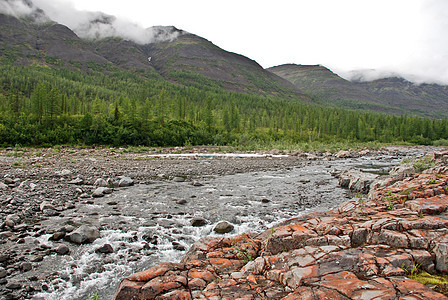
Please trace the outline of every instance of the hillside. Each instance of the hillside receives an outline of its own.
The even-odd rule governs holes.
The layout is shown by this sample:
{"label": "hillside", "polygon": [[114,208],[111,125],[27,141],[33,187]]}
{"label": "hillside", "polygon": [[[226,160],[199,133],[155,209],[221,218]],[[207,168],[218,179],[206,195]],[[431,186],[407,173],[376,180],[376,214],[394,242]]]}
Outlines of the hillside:
{"label": "hillside", "polygon": [[325,67],[316,65],[314,66],[287,64],[269,68],[268,70],[288,80],[298,88],[312,97],[315,102],[322,104],[355,109],[370,110],[388,113],[399,114],[409,114],[430,117],[448,117],[448,87],[434,84],[429,84],[417,85],[400,78],[387,78],[369,82],[356,81],[352,82],[342,78]]}
{"label": "hillside", "polygon": [[225,51],[203,38],[177,29],[173,27],[159,27],[147,29],[152,31],[159,30],[161,35],[167,32],[178,32],[178,39],[161,41],[155,36],[155,42],[141,45],[129,40],[118,38],[111,38],[88,40],[79,38],[72,30],[65,26],[51,21],[40,23],[36,23],[29,19],[18,19],[11,16],[0,14],[0,44],[3,50],[0,56],[19,65],[44,64],[54,67],[61,67],[84,70],[91,69],[105,69],[116,68],[140,74],[147,73],[154,75],[160,75],[168,81],[178,84],[210,89],[221,89],[238,92],[277,95],[308,100],[306,96],[298,92],[296,88],[286,80],[265,70],[254,61],[240,55]]}

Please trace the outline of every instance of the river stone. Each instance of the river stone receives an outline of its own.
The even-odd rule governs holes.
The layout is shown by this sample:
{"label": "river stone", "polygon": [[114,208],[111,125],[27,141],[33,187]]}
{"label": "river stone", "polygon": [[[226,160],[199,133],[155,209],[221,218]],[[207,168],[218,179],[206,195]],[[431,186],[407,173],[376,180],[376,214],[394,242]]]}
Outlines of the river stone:
{"label": "river stone", "polygon": [[204,218],[196,217],[191,220],[191,225],[194,227],[199,227],[203,226],[207,224],[207,222]]}
{"label": "river stone", "polygon": [[66,176],[73,174],[72,173],[71,171],[67,169],[63,169],[63,170],[55,172],[55,175],[59,177],[63,177]]}
{"label": "river stone", "polygon": [[20,283],[16,282],[9,282],[6,284],[6,288],[8,289],[12,289],[17,290],[15,289],[19,289],[23,286]]}
{"label": "river stone", "polygon": [[84,183],[83,179],[79,177],[76,178],[68,182],[68,184],[81,185]]}
{"label": "river stone", "polygon": [[7,176],[4,180],[4,183],[8,185],[12,185],[16,183],[15,182],[12,178],[8,177]]}
{"label": "river stone", "polygon": [[100,237],[100,233],[98,229],[96,227],[87,225],[82,225],[68,236],[69,241],[70,241],[77,244],[81,244],[90,243],[94,241],[98,238]]}
{"label": "river stone", "polygon": [[186,180],[182,177],[174,177],[173,180],[175,182],[183,182]]}
{"label": "river stone", "polygon": [[5,268],[1,267],[0,268],[0,279],[5,278],[7,276],[7,272]]}
{"label": "river stone", "polygon": [[134,182],[130,177],[120,176],[118,177],[119,181],[118,186],[120,187],[124,187],[131,186],[135,183]]}
{"label": "river stone", "polygon": [[24,272],[26,272],[32,270],[32,264],[29,262],[24,262],[20,265],[20,269]]}
{"label": "river stone", "polygon": [[70,250],[68,246],[66,245],[61,245],[56,249],[56,253],[60,255],[65,255],[70,253]]}
{"label": "river stone", "polygon": [[95,250],[96,253],[101,253],[106,254],[113,253],[114,251],[113,247],[109,244],[104,244],[104,245],[100,247]]}
{"label": "river stone", "polygon": [[21,219],[20,218],[17,214],[13,214],[6,216],[5,221],[5,225],[10,226],[8,227],[13,227],[18,224],[19,224]]}
{"label": "river stone", "polygon": [[214,228],[213,230],[218,233],[223,234],[231,232],[234,228],[234,226],[226,221],[220,221]]}
{"label": "river stone", "polygon": [[0,182],[0,190],[5,190],[9,188],[8,185],[7,185],[4,183]]}
{"label": "river stone", "polygon": [[108,185],[106,181],[104,179],[100,178],[96,180],[94,184],[94,186],[101,187],[107,187]]}
{"label": "river stone", "polygon": [[341,158],[350,158],[352,155],[350,151],[340,150],[336,155],[336,157]]}
{"label": "river stone", "polygon": [[112,189],[107,187],[97,187],[93,193],[92,192],[92,197],[102,197],[106,194],[108,194],[112,193]]}
{"label": "river stone", "polygon": [[55,208],[52,204],[47,201],[43,201],[40,205],[40,210],[43,211],[47,209],[55,210]]}

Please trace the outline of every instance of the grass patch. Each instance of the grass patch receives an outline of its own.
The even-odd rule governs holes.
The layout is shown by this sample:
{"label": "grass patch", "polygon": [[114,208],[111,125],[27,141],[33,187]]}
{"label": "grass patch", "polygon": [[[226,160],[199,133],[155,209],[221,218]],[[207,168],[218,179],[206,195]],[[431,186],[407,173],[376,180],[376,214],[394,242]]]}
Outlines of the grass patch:
{"label": "grass patch", "polygon": [[431,287],[432,288],[438,292],[439,292],[445,295],[448,295],[448,275],[436,275],[430,274],[424,271],[422,271],[422,272],[410,274],[408,277],[425,285],[431,286],[435,286],[435,288]]}

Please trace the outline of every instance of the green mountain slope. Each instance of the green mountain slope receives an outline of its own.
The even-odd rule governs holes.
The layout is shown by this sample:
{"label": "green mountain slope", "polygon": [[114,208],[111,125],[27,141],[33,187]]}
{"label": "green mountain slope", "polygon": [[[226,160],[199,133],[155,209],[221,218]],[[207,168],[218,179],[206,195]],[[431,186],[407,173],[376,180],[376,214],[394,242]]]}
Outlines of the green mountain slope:
{"label": "green mountain slope", "polygon": [[401,78],[392,77],[366,82],[353,82],[358,86],[366,90],[380,99],[386,104],[401,107],[407,112],[418,115],[440,118],[444,118],[448,117],[448,86],[433,84],[422,84],[418,85]]}
{"label": "green mountain slope", "polygon": [[268,70],[288,80],[304,92],[312,97],[314,101],[321,104],[354,109],[359,109],[370,110],[395,114],[403,112],[401,108],[383,103],[380,99],[363,88],[355,84],[340,77],[325,67],[317,65],[303,65],[287,64],[269,68]]}
{"label": "green mountain slope", "polygon": [[401,114],[408,114],[429,117],[448,117],[448,87],[435,84],[427,84],[417,85],[400,78],[387,78],[369,82],[349,81],[342,78],[328,69],[322,66],[311,66],[288,64],[269,68],[268,70],[288,80],[298,88],[312,97],[315,102],[322,104],[355,109],[370,110],[388,113]]}

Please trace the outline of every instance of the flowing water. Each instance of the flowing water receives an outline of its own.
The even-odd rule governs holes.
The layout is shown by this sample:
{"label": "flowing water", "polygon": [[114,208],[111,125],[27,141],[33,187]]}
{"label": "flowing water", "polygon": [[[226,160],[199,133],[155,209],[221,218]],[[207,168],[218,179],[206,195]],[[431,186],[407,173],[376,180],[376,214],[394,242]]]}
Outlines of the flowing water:
{"label": "flowing water", "polygon": [[[202,185],[197,187],[189,182],[159,181],[122,188],[103,198],[95,199],[79,205],[77,211],[68,212],[62,217],[49,218],[46,222],[47,226],[56,228],[69,224],[89,223],[101,227],[101,237],[91,244],[79,246],[70,245],[72,251],[69,256],[52,255],[46,258],[42,264],[58,265],[58,273],[48,279],[48,290],[36,296],[46,299],[86,299],[97,291],[102,299],[111,299],[122,279],[131,273],[145,269],[165,261],[179,261],[193,243],[202,237],[218,235],[212,230],[218,221],[225,220],[234,225],[234,230],[226,235],[233,235],[248,232],[261,232],[284,220],[313,211],[326,210],[337,206],[342,202],[353,197],[347,190],[338,187],[337,180],[330,174],[336,169],[340,170],[355,167],[370,171],[386,172],[390,166],[399,163],[396,157],[382,156],[374,158],[364,158],[333,161],[323,161],[305,162],[294,168],[263,172],[257,172],[220,176],[205,176],[197,179]],[[104,244],[110,244],[115,252],[108,254],[99,254],[94,251]],[[198,217],[205,219],[207,224],[201,227],[192,227],[191,220]],[[51,245],[47,235],[39,238],[41,242]],[[203,160],[206,164],[214,161]]]}

